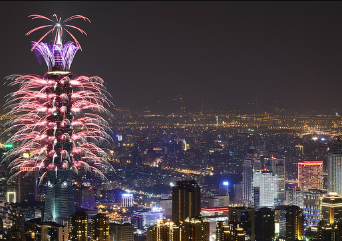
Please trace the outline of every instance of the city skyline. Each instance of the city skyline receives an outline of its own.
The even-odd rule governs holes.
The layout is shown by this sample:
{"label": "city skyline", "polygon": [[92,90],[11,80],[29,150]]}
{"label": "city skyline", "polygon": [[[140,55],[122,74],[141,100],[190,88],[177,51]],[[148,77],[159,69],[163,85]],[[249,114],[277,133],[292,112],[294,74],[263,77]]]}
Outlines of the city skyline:
{"label": "city skyline", "polygon": [[[45,69],[44,65],[39,66],[35,60],[34,54],[29,51],[30,41],[36,39],[39,33],[24,37],[25,33],[34,27],[35,23],[26,17],[33,13],[51,16],[54,12],[63,17],[75,14],[83,14],[92,19],[94,24],[87,25],[88,38],[84,40],[80,33],[75,33],[82,43],[84,51],[80,52],[72,68],[73,73],[82,74],[86,70],[89,74],[98,73],[107,81],[108,91],[113,94],[113,102],[116,108],[125,108],[136,110],[148,108],[153,111],[168,109],[173,110],[168,103],[181,95],[188,111],[193,111],[203,102],[203,108],[222,110],[261,113],[275,107],[296,111],[309,109],[320,111],[333,110],[340,111],[339,90],[342,86],[339,80],[342,74],[339,67],[342,63],[340,56],[342,52],[339,14],[342,4],[338,2],[198,2],[99,2],[85,2],[81,4],[77,2],[2,2],[1,20],[12,24],[3,24],[3,37],[0,41],[3,48],[0,75],[4,77],[14,73],[44,73]],[[4,96],[12,91],[4,87],[0,93]],[[86,56],[97,61],[93,66]],[[81,28],[85,26],[82,20],[78,20]]]}

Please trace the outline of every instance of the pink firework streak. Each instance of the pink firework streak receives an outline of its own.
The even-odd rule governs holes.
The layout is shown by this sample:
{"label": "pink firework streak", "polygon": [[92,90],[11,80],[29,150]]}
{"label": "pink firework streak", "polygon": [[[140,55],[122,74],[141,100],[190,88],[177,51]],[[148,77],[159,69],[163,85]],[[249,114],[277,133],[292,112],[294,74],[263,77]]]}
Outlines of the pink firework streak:
{"label": "pink firework streak", "polygon": [[[76,43],[68,42],[63,46],[61,39],[62,30],[61,19],[54,14],[57,24],[40,26],[30,31],[27,35],[39,29],[53,27],[38,41],[33,43],[33,49],[37,49],[45,60],[49,71],[43,77],[36,75],[13,75],[6,78],[10,81],[10,86],[19,86],[18,90],[12,93],[7,100],[6,107],[9,111],[6,115],[15,116],[5,124],[10,126],[3,134],[10,132],[16,132],[6,141],[17,146],[9,152],[6,158],[11,161],[9,166],[13,175],[10,180],[22,172],[38,171],[41,182],[48,171],[72,170],[77,173],[80,169],[94,172],[104,178],[103,172],[112,166],[107,162],[107,153],[99,146],[112,140],[108,133],[110,129],[108,123],[100,114],[112,115],[103,105],[113,105],[108,98],[110,94],[106,91],[103,80],[96,76],[91,77],[83,76],[76,77],[69,72],[70,66],[77,51],[80,47],[76,39],[71,35]],[[58,42],[54,41],[54,47],[40,41],[47,35],[57,29]],[[90,22],[89,19],[80,15],[75,15],[63,21],[63,23],[78,17]],[[41,18],[52,22],[54,21],[41,15],[31,15],[32,19]],[[79,30],[82,34],[84,31],[71,25],[64,25]]]}
{"label": "pink firework streak", "polygon": [[28,16],[34,19],[45,19],[53,23],[54,24],[45,25],[37,27],[33,29],[26,33],[26,35],[29,35],[34,32],[38,30],[46,28],[50,28],[50,30],[45,33],[33,46],[31,49],[32,52],[42,40],[50,33],[56,32],[55,33],[55,42],[56,42],[58,34],[62,37],[64,29],[72,38],[78,47],[82,50],[81,46],[78,41],[74,36],[74,35],[69,32],[66,28],[67,27],[72,28],[77,30],[81,33],[87,35],[85,31],[80,28],[73,25],[65,24],[63,24],[67,22],[74,19],[82,19],[91,23],[91,21],[87,18],[81,15],[75,15],[70,17],[63,21],[55,14],[51,17],[55,17],[55,22],[51,19],[41,15],[35,14]]}
{"label": "pink firework streak", "polygon": [[8,77],[11,86],[20,85],[19,90],[13,92],[6,104],[10,111],[6,114],[16,116],[5,124],[11,126],[4,132],[17,131],[7,142],[15,144],[16,148],[10,151],[7,157],[13,160],[9,166],[14,177],[20,173],[29,170],[38,170],[42,179],[47,171],[54,171],[71,169],[77,173],[80,168],[97,173],[104,177],[101,168],[111,166],[107,161],[107,153],[96,145],[100,143],[111,141],[111,137],[106,133],[109,129],[107,121],[95,112],[111,114],[102,104],[113,104],[108,100],[103,80],[99,77],[80,76],[73,79],[68,75],[56,77],[47,74],[43,77],[32,75],[13,75]]}

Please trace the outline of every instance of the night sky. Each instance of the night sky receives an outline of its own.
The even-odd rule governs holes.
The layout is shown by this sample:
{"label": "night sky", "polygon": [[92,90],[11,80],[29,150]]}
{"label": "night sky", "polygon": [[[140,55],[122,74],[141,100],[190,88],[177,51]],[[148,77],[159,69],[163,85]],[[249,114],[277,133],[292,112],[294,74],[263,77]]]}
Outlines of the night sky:
{"label": "night sky", "polygon": [[[82,35],[75,30],[71,30],[82,46],[83,50],[78,52],[70,69],[75,74],[97,75],[104,79],[116,107],[134,110],[144,110],[146,106],[153,111],[160,111],[163,103],[168,103],[177,96],[185,98],[184,104],[190,112],[201,106],[227,111],[238,110],[242,112],[270,111],[273,106],[295,111],[311,109],[323,112],[342,111],[342,2],[86,2],[0,2],[1,29],[0,36],[1,51],[0,60],[0,78],[17,73],[26,73],[43,75],[46,71],[46,64],[39,65],[34,54],[30,52],[30,41],[39,39],[45,32],[40,30],[26,37],[25,33],[37,26],[50,23],[45,20],[30,20],[29,14],[40,14],[51,18],[54,12],[63,19],[78,13],[89,18],[92,23],[77,19],[69,22],[87,31],[88,36]],[[3,97],[14,88],[2,87],[0,93]],[[72,40],[68,36],[63,41]]]}

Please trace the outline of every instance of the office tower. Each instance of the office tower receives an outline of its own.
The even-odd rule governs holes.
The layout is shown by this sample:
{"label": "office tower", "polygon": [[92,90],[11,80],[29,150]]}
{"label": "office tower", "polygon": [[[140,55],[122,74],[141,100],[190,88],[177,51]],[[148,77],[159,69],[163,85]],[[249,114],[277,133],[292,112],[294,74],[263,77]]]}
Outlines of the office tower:
{"label": "office tower", "polygon": [[277,191],[278,205],[283,203],[283,202],[285,199],[285,159],[281,159],[275,158],[271,157],[273,158],[268,159],[265,164],[265,169],[272,171],[273,174],[278,176],[278,186]]}
{"label": "office tower", "polygon": [[273,241],[274,239],[275,229],[274,214],[275,214],[274,210],[273,210],[269,208],[261,208],[255,212],[255,240],[258,241]]}
{"label": "office tower", "polygon": [[113,235],[114,239],[114,241],[134,241],[134,225],[133,225],[129,223],[117,224],[119,223],[110,223],[110,231]]}
{"label": "office tower", "polygon": [[286,218],[286,238],[288,239],[292,239],[296,240],[297,239],[302,240],[304,237],[304,218],[302,209],[300,209],[300,207],[292,205],[287,207]]}
{"label": "office tower", "polygon": [[229,224],[237,225],[238,223],[240,228],[243,228],[243,230],[246,234],[246,240],[254,240],[255,238],[255,211],[253,208],[237,207],[230,207],[229,210]]}
{"label": "office tower", "polygon": [[121,205],[121,207],[132,207],[133,205],[133,193],[122,193],[121,196],[121,201],[120,199]]}
{"label": "office tower", "polygon": [[163,213],[166,219],[170,219],[171,221],[172,217],[172,199],[161,199],[159,202],[160,206],[164,211]]}
{"label": "office tower", "polygon": [[253,177],[253,184],[255,191],[255,195],[254,199],[256,204],[260,206],[258,206],[254,208],[265,207],[269,207],[271,208],[275,206],[277,202],[278,194],[277,192],[278,188],[278,176],[273,174],[271,171],[261,171],[257,172],[254,172]]}
{"label": "office tower", "polygon": [[286,200],[285,205],[293,205],[298,206],[301,208],[303,208],[303,203],[304,197],[303,190],[302,192],[301,188],[295,187],[291,187],[286,190]]}
{"label": "office tower", "polygon": [[201,208],[200,188],[195,180],[188,180],[186,181],[177,181],[176,185],[172,189],[172,221],[177,224],[182,221],[183,221],[188,217],[200,216]]}
{"label": "office tower", "polygon": [[215,197],[218,199],[218,207],[224,207],[229,206],[229,195],[223,196],[220,195]]}
{"label": "office tower", "polygon": [[182,241],[209,241],[209,226],[210,224],[205,217],[201,217],[201,216],[196,217],[192,216],[194,217],[187,217],[184,222],[183,224],[184,228],[184,232],[182,235]]}
{"label": "office tower", "polygon": [[97,215],[92,217],[91,220],[91,240],[96,241],[108,241],[110,240],[109,223],[109,217],[103,214],[97,214]]}
{"label": "office tower", "polygon": [[293,206],[282,206],[284,205],[276,207],[276,208],[275,212],[279,212],[278,213],[276,220],[279,224],[279,238],[286,238],[286,240],[302,240],[304,236],[304,218],[302,209],[301,209],[297,206],[291,205]]}
{"label": "office tower", "polygon": [[82,186],[82,187],[74,189],[74,200],[78,205],[79,206],[85,209],[92,210],[96,209],[95,208],[95,192],[92,187],[84,186]]}
{"label": "office tower", "polygon": [[202,197],[201,200],[201,208],[210,208],[219,207],[219,201],[217,197]]}
{"label": "office tower", "polygon": [[47,189],[45,205],[44,221],[53,221],[59,224],[63,224],[64,221],[69,219],[70,215],[75,212],[75,208],[73,192],[72,181],[72,170],[63,170],[65,171],[60,171],[56,173],[51,171],[47,173],[48,182]]}
{"label": "office tower", "polygon": [[305,192],[304,191],[303,200],[303,204],[304,224],[305,228],[313,227],[311,226],[317,227],[318,224],[320,220],[320,213],[321,207],[320,209],[321,203],[321,199],[326,193],[325,191],[311,189]]}
{"label": "office tower", "polygon": [[331,224],[335,222],[341,222],[342,220],[342,196],[339,195],[338,196],[336,192],[331,192],[327,194],[329,195],[323,196],[321,198],[320,206],[321,216],[321,220],[325,221]]}
{"label": "office tower", "polygon": [[243,188],[243,200],[244,206],[248,207],[252,207],[253,205],[253,195],[252,190],[253,178],[254,164],[256,164],[256,169],[259,170],[260,168],[260,158],[257,153],[257,151],[254,146],[251,146],[244,160],[242,165],[243,169],[243,182],[242,180]]}
{"label": "office tower", "polygon": [[88,239],[88,217],[87,213],[83,212],[76,212],[70,216],[70,223],[69,240],[72,241],[87,241]]}
{"label": "office tower", "polygon": [[237,183],[239,184],[234,184],[234,205],[237,206],[243,206],[243,184],[241,183]]}
{"label": "office tower", "polygon": [[219,184],[219,195],[224,196],[228,196],[229,194],[229,188],[228,190],[229,182],[227,181],[225,181]]}
{"label": "office tower", "polygon": [[298,162],[298,187],[299,187],[305,192],[310,189],[322,190],[323,188],[323,161],[300,161],[302,162]]}
{"label": "office tower", "polygon": [[37,200],[37,193],[38,195],[37,186],[37,172],[33,170],[28,173],[25,169],[32,169],[32,167],[21,167],[20,169],[21,173],[18,175],[19,197],[19,202],[33,202]]}
{"label": "office tower", "polygon": [[335,136],[331,144],[329,146],[329,151],[327,160],[328,176],[328,192],[336,192],[338,195],[342,195],[342,140],[340,136]]}
{"label": "office tower", "polygon": [[181,227],[175,224],[168,219],[161,219],[152,227],[149,228],[147,232],[147,241],[179,241],[184,240],[181,233],[182,231]]}
{"label": "office tower", "polygon": [[242,165],[243,169],[243,182],[242,180],[243,188],[243,205],[247,207],[252,207],[253,205],[252,199],[252,195],[253,169],[252,161],[249,157],[248,159],[246,158],[243,163]]}

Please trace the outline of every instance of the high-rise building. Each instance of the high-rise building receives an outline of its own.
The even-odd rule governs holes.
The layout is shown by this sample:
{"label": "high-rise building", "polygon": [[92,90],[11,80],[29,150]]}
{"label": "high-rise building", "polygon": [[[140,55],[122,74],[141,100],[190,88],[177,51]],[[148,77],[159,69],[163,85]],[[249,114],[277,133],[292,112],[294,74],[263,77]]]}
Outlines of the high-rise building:
{"label": "high-rise building", "polygon": [[110,223],[110,231],[113,235],[114,239],[114,241],[134,241],[134,225],[133,225],[129,223],[117,224],[119,223]]}
{"label": "high-rise building", "polygon": [[278,205],[283,204],[283,203],[285,199],[285,159],[280,159],[272,157],[268,159],[265,164],[265,169],[271,171],[275,176],[276,174],[278,178],[277,197],[278,201]]}
{"label": "high-rise building", "polygon": [[237,206],[243,206],[243,184],[241,183],[236,183],[238,184],[234,184],[234,205]]}
{"label": "high-rise building", "polygon": [[286,190],[286,198],[285,205],[293,205],[298,206],[301,208],[303,208],[303,195],[304,197],[303,191],[299,188],[295,186],[296,187],[291,187]]}
{"label": "high-rise building", "polygon": [[302,209],[301,209],[297,206],[292,205],[290,206],[285,206],[281,205],[283,206],[278,206],[275,211],[279,213],[277,219],[276,217],[276,222],[280,223],[279,224],[279,237],[282,238],[286,238],[286,240],[302,240],[304,237],[304,218]]}
{"label": "high-rise building", "polygon": [[170,219],[171,221],[172,217],[172,199],[161,199],[159,202],[160,206],[164,211],[163,213],[166,219]]}
{"label": "high-rise building", "polygon": [[304,192],[310,189],[322,190],[323,188],[323,161],[300,161],[302,162],[298,162],[298,187],[300,187]]}
{"label": "high-rise building", "polygon": [[152,227],[148,229],[147,234],[147,241],[179,241],[183,240],[181,232],[182,232],[182,227],[178,226],[172,222],[168,219],[161,219]]}
{"label": "high-rise building", "polygon": [[47,177],[48,181],[46,199],[45,204],[44,221],[53,221],[59,224],[63,224],[65,220],[69,219],[70,215],[75,212],[75,208],[73,192],[72,181],[72,170],[62,170],[57,172],[51,171],[47,172]]}
{"label": "high-rise building", "polygon": [[320,219],[321,202],[322,198],[326,193],[325,191],[319,190],[309,189],[309,190],[303,193],[303,204],[304,224],[305,228],[313,227],[311,226],[317,227],[318,223],[319,223]]}
{"label": "high-rise building", "polygon": [[258,241],[274,241],[275,227],[274,217],[275,211],[269,208],[261,208],[255,212],[255,240]]}
{"label": "high-rise building", "polygon": [[342,220],[342,196],[336,194],[338,193],[334,192],[331,192],[326,195],[321,197],[320,208],[321,220],[328,222],[331,224],[335,222],[341,222]]}
{"label": "high-rise building", "polygon": [[110,240],[109,223],[109,217],[103,214],[97,214],[97,215],[91,218],[91,240],[98,241],[108,241]]}
{"label": "high-rise building", "polygon": [[86,186],[85,186],[78,188],[74,189],[74,201],[81,207],[85,209],[92,210],[96,209],[95,208],[95,192],[91,186],[90,187]]}
{"label": "high-rise building", "polygon": [[176,185],[172,189],[172,221],[177,224],[182,221],[183,221],[188,217],[200,216],[201,209],[201,205],[200,188],[195,180],[189,180],[185,181],[177,181]]}
{"label": "high-rise building", "polygon": [[274,174],[270,171],[259,171],[253,173],[253,177],[254,195],[255,193],[254,200],[256,205],[259,205],[254,208],[264,207],[267,207],[272,208],[277,205],[278,191],[277,193],[278,187],[278,176]]}
{"label": "high-rise building", "polygon": [[246,235],[246,237],[245,235],[246,240],[255,240],[255,211],[253,208],[237,207],[230,207],[229,210],[229,224],[237,225],[241,228],[242,228]]}
{"label": "high-rise building", "polygon": [[72,241],[88,241],[88,217],[87,213],[83,212],[76,212],[70,216],[70,223],[69,240]]}
{"label": "high-rise building", "polygon": [[18,178],[19,184],[18,182],[19,190],[19,202],[33,202],[37,200],[37,193],[38,195],[37,186],[37,179],[38,179],[37,175],[37,171],[35,171],[35,168],[29,167],[21,167],[20,170],[21,171],[18,176]]}
{"label": "high-rise building", "polygon": [[342,195],[342,140],[340,136],[336,136],[333,140],[331,145],[329,147],[329,151],[327,160],[328,176],[328,192],[335,192],[339,195]]}
{"label": "high-rise building", "polygon": [[229,190],[228,185],[229,187],[229,182],[227,181],[225,181],[219,184],[219,195],[224,196],[228,196],[229,194]]}
{"label": "high-rise building", "polygon": [[182,241],[209,241],[209,228],[210,224],[205,217],[197,216],[199,217],[187,217],[183,223],[184,227],[184,232],[182,235]]}
{"label": "high-rise building", "polygon": [[287,207],[287,211],[285,216],[286,218],[286,238],[292,240],[302,240],[304,237],[304,218],[302,209],[300,209],[300,207],[292,205]]}
{"label": "high-rise building", "polygon": [[[253,173],[254,169],[258,170],[260,169],[260,158],[257,153],[257,151],[254,146],[251,146],[244,160],[242,165],[243,169],[243,178],[242,182],[243,186],[243,200],[244,206],[248,207],[252,207],[253,205],[253,192],[252,188],[253,184]],[[254,168],[254,164],[256,164],[256,167]]]}

